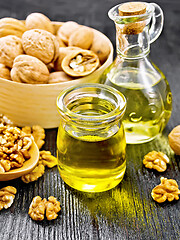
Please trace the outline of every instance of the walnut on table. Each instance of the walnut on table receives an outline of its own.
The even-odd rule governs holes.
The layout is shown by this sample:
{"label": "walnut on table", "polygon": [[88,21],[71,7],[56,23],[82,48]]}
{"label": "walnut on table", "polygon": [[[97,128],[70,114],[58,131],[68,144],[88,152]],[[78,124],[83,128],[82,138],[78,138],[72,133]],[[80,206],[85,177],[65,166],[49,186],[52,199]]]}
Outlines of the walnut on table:
{"label": "walnut on table", "polygon": [[1,189],[0,190],[0,209],[1,211],[4,207],[6,209],[10,207],[12,204],[14,200],[16,192],[17,192],[16,188],[11,186],[6,186],[8,187],[5,187]]}
{"label": "walnut on table", "polygon": [[152,198],[159,203],[165,202],[167,199],[170,202],[174,200],[178,200],[179,198],[180,190],[178,189],[178,185],[176,181],[173,179],[169,179],[162,177],[159,179],[161,180],[161,184],[160,184],[153,189],[151,193]]}
{"label": "walnut on table", "polygon": [[58,214],[57,214],[61,209],[59,200],[58,202],[55,197],[51,196],[48,198],[48,202],[44,197],[43,201],[42,198],[39,196],[35,196],[37,197],[34,197],[31,204],[30,203],[29,211],[28,213],[30,217],[34,220],[38,221],[42,221],[44,218],[45,212],[46,210],[46,216],[48,220],[52,220],[57,218]]}
{"label": "walnut on table", "polygon": [[22,176],[21,179],[23,182],[28,183],[35,181],[43,175],[45,171],[45,168],[43,164],[39,163],[38,164],[31,172],[27,174]]}
{"label": "walnut on table", "polygon": [[43,165],[49,167],[47,168],[51,168],[57,165],[57,158],[52,155],[50,151],[48,151],[42,150],[44,151],[40,151],[40,155],[39,162],[43,164]]}
{"label": "walnut on table", "polygon": [[30,217],[34,220],[38,221],[42,221],[44,219],[45,209],[45,207],[46,209],[45,204],[47,200],[45,199],[42,200],[40,196],[35,196],[37,197],[34,197],[30,205],[28,214],[29,214]]}
{"label": "walnut on table", "polygon": [[169,158],[164,153],[155,151],[151,151],[153,152],[150,152],[146,155],[145,156],[143,160],[143,164],[144,164],[146,168],[153,169],[154,169],[160,172],[164,172],[167,168],[167,163],[169,163]]}
{"label": "walnut on table", "polygon": [[58,213],[61,210],[60,203],[55,197],[51,196],[48,199],[47,203],[46,201],[46,214],[47,220],[52,220],[57,218],[58,216],[57,212]]}

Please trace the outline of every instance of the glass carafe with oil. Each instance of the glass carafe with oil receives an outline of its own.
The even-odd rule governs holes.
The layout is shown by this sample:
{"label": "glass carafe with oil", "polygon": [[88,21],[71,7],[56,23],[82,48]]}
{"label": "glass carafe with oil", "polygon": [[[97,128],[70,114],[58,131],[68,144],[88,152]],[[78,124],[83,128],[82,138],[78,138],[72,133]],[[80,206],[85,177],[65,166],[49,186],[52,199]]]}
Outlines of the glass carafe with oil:
{"label": "glass carafe with oil", "polygon": [[164,75],[155,64],[151,62],[148,56],[150,49],[150,44],[156,40],[162,31],[163,23],[163,13],[161,9],[157,4],[151,3],[142,3],[132,2],[114,6],[108,13],[110,18],[115,22],[116,30],[117,56],[114,62],[106,69],[101,78],[101,82],[106,84],[112,86],[124,94],[127,100],[127,108],[123,120],[126,137],[126,142],[130,144],[142,143],[147,142],[155,138],[165,127],[170,117],[172,108],[172,97],[169,85]]}
{"label": "glass carafe with oil", "polygon": [[57,104],[61,117],[57,139],[57,146],[58,166],[61,177],[66,183],[77,190],[89,192],[98,192],[105,191],[114,187],[123,179],[126,167],[126,159],[125,154],[126,144],[124,130],[121,120],[126,108],[126,101],[123,95],[119,92],[111,87],[100,84],[81,84],[68,89],[61,93],[57,100]]}

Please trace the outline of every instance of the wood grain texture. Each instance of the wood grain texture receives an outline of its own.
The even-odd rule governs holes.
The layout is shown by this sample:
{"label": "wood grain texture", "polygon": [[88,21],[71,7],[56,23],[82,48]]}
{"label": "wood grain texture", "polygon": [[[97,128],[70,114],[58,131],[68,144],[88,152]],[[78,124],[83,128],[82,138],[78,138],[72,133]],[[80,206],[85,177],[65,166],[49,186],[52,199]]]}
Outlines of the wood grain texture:
{"label": "wood grain texture", "polygon": [[[164,10],[165,18],[165,24],[163,32],[159,38],[151,47],[151,58],[162,70],[165,74],[169,82],[173,95],[173,109],[172,116],[163,134],[163,136],[149,143],[138,145],[127,145],[127,168],[125,176],[122,182],[115,188],[109,191],[103,193],[93,194],[82,193],[69,188],[61,179],[56,168],[46,170],[45,175],[35,182],[29,184],[25,184],[19,179],[8,182],[0,182],[0,188],[10,184],[17,188],[17,192],[14,203],[9,209],[0,211],[0,240],[38,240],[36,239],[51,240],[87,240],[112,240],[116,239],[123,240],[180,240],[180,227],[179,223],[180,215],[180,201],[168,203],[159,204],[153,201],[150,194],[152,189],[160,183],[160,176],[176,179],[180,186],[180,157],[173,154],[168,144],[167,135],[175,125],[180,124],[180,85],[179,81],[180,71],[180,53],[179,49],[180,27],[179,22],[180,4],[179,0],[155,0]],[[107,18],[107,11],[113,6],[120,2],[113,0],[86,1],[82,0],[73,1],[57,0],[48,1],[22,0],[7,0],[0,2],[0,17],[9,16],[24,19],[31,12],[43,12],[53,20],[61,21],[74,20],[82,24],[94,27],[107,35],[115,46],[115,33],[114,24]],[[32,198],[37,195],[46,198],[51,195],[55,196],[61,203],[62,209],[57,219],[51,222],[45,220],[39,223],[32,221],[27,214]],[[160,173],[144,168],[142,161],[144,155],[151,150],[164,151],[170,158],[170,163],[166,172]],[[56,137],[57,129],[46,130],[46,143],[43,149],[50,150],[55,156],[56,152]]]}

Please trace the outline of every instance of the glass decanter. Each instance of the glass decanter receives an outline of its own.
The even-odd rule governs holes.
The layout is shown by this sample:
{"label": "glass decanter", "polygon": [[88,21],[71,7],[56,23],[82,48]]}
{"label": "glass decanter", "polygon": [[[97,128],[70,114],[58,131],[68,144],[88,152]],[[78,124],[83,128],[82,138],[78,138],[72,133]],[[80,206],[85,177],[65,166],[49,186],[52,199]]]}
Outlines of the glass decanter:
{"label": "glass decanter", "polygon": [[148,142],[160,134],[166,125],[171,115],[172,107],[172,96],[169,85],[164,75],[154,63],[152,63],[148,56],[150,51],[150,44],[158,38],[162,30],[163,24],[163,13],[161,9],[157,4],[143,2],[146,6],[146,11],[144,14],[127,16],[120,16],[118,10],[121,4],[114,7],[108,12],[109,17],[115,22],[116,30],[116,40],[117,56],[112,64],[108,67],[100,78],[100,82],[111,86],[123,93],[127,100],[127,109],[123,119],[127,143],[132,144]]}

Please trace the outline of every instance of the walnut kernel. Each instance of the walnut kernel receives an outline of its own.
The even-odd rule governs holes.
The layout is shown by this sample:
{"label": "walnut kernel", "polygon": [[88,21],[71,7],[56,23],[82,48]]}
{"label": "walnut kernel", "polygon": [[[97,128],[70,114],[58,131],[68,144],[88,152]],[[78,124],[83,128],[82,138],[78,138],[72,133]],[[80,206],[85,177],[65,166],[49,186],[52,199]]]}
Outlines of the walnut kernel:
{"label": "walnut kernel", "polygon": [[6,209],[10,207],[12,204],[14,200],[16,192],[17,192],[16,188],[15,188],[11,186],[6,186],[8,187],[5,187],[1,189],[0,190],[0,209],[1,211],[4,207]]}
{"label": "walnut kernel", "polygon": [[168,179],[163,177],[161,177],[161,184],[160,184],[153,189],[151,193],[152,198],[159,203],[165,202],[166,200],[170,201],[170,202],[174,200],[178,200],[179,198],[180,190],[178,189],[178,185],[176,181],[172,179]]}
{"label": "walnut kernel", "polygon": [[42,163],[38,163],[38,164],[31,172],[27,174],[22,176],[21,179],[23,182],[27,183],[35,181],[43,175],[45,171],[45,167],[44,166]]}
{"label": "walnut kernel", "polygon": [[158,170],[156,171],[160,172],[164,172],[167,168],[167,163],[169,163],[169,158],[164,153],[155,151],[151,151],[153,152],[150,152],[146,155],[144,156],[143,163],[144,164],[146,168]]}
{"label": "walnut kernel", "polygon": [[38,221],[42,221],[44,219],[45,209],[45,204],[47,200],[45,199],[42,200],[40,196],[35,196],[37,197],[34,197],[30,205],[28,214],[29,214],[30,217],[34,220]]}
{"label": "walnut kernel", "polygon": [[43,164],[43,165],[49,167],[47,168],[51,168],[57,165],[57,158],[50,154],[52,153],[49,151],[43,151],[45,150],[41,151],[40,152],[39,162]]}
{"label": "walnut kernel", "polygon": [[48,201],[46,203],[46,214],[47,220],[51,220],[56,219],[58,215],[57,213],[61,210],[60,203],[60,202],[56,200],[56,198],[52,196],[51,195],[48,199]]}

